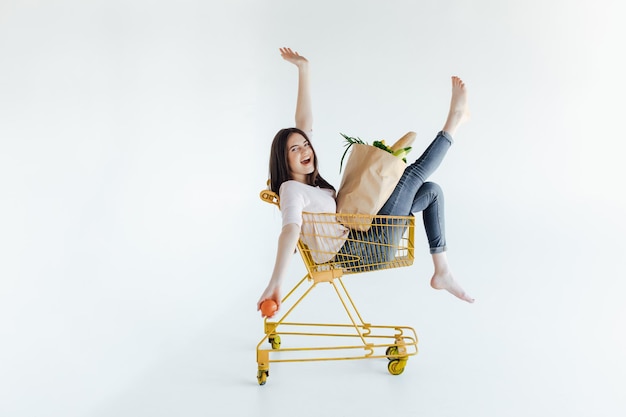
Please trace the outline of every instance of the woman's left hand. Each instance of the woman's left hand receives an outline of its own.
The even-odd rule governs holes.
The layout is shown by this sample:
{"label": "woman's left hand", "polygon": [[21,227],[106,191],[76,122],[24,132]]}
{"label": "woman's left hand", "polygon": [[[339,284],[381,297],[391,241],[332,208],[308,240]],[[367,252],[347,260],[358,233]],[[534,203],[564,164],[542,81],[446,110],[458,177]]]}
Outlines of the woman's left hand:
{"label": "woman's left hand", "polygon": [[306,67],[308,64],[308,60],[304,57],[300,55],[296,52],[291,50],[291,48],[287,48],[283,47],[284,48],[280,48],[281,56],[287,61],[295,65],[299,68]]}

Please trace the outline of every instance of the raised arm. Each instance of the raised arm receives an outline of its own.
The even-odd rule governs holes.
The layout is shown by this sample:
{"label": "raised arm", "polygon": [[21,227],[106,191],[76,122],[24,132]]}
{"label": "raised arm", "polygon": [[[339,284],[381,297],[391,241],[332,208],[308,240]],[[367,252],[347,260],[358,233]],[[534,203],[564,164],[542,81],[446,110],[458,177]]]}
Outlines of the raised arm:
{"label": "raised arm", "polygon": [[309,70],[309,64],[307,59],[289,48],[280,48],[281,56],[287,61],[295,65],[298,69],[298,89],[295,118],[295,126],[307,133],[312,130],[313,120],[310,91]]}

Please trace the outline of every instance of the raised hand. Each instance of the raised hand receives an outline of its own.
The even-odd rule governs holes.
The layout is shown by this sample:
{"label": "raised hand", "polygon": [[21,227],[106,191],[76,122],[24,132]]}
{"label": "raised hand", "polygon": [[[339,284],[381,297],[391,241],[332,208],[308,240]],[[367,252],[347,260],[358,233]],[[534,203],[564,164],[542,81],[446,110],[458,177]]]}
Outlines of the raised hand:
{"label": "raised hand", "polygon": [[308,60],[304,57],[298,54],[297,52],[293,51],[289,48],[284,47],[279,49],[282,57],[287,61],[295,65],[299,68],[304,67],[308,65]]}

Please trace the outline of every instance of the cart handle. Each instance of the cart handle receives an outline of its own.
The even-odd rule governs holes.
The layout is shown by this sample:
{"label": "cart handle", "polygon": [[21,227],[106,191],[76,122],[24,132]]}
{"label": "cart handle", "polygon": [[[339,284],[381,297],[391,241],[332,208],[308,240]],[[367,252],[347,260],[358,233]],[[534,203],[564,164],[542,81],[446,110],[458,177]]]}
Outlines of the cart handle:
{"label": "cart handle", "polygon": [[260,194],[260,198],[265,202],[279,206],[279,202],[280,200],[278,194],[270,190],[264,189],[266,190],[261,191]]}

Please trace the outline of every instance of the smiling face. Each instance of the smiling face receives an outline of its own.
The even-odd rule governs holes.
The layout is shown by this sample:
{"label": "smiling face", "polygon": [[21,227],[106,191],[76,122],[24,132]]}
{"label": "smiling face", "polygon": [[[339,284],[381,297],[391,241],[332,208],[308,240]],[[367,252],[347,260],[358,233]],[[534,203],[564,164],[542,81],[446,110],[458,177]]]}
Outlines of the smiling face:
{"label": "smiling face", "polygon": [[315,169],[315,154],[307,139],[299,133],[294,132],[289,135],[287,142],[287,147],[286,151],[290,174],[293,179],[300,182],[307,183],[307,176],[313,173]]}

